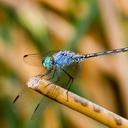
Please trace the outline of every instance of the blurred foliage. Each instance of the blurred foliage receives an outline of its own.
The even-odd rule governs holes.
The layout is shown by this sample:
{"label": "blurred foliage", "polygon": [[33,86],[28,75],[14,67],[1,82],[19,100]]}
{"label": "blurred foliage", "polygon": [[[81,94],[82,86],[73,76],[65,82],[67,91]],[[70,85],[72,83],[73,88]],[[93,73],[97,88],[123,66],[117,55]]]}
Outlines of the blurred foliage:
{"label": "blurred foliage", "polygon": [[[31,91],[25,86],[25,82],[32,76],[44,72],[43,67],[35,67],[25,64],[22,59],[23,55],[31,53],[47,53],[48,51],[66,49],[81,53],[87,53],[122,47],[128,46],[128,36],[127,38],[128,30],[128,2],[124,0],[115,1],[107,0],[109,1],[95,0],[58,0],[60,1],[52,0],[44,0],[32,1],[28,0],[24,1],[12,0],[1,0],[0,3],[0,88],[1,92],[0,97],[0,126],[3,128],[51,128],[71,128],[69,127],[80,128],[86,127],[93,128],[103,128],[104,126],[80,114],[62,106],[49,99]],[[117,56],[106,56],[97,58],[83,62],[78,76],[75,80],[70,90],[95,102],[107,108],[116,113],[128,118],[128,104],[127,100],[128,96],[128,73],[127,68],[128,60],[125,54]],[[15,105],[11,104],[16,95],[24,88],[28,89],[18,100]],[[41,101],[38,109],[33,113],[33,112],[40,100]],[[63,80],[68,80],[63,77]]]}
{"label": "blurred foliage", "polygon": [[11,34],[10,30],[13,24],[14,19],[13,18],[14,14],[13,16],[13,12],[12,9],[9,8],[5,6],[1,6],[0,11],[1,12],[0,15],[1,18],[0,23],[0,37],[4,40],[5,44],[7,41],[9,43],[11,39]]}

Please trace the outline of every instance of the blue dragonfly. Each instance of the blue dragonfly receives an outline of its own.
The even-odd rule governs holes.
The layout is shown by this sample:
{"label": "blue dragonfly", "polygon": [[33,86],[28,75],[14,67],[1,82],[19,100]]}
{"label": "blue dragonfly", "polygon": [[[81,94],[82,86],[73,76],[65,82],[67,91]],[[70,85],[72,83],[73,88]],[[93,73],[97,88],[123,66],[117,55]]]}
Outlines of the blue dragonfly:
{"label": "blue dragonfly", "polygon": [[[87,59],[88,58],[96,57],[104,55],[120,53],[121,52],[128,52],[128,47],[124,47],[126,48],[122,48],[116,49],[103,51],[94,53],[86,54],[78,54],[74,52],[65,50],[55,51],[57,52],[51,52],[44,57],[41,57],[39,58],[39,54],[32,54],[24,55],[24,57],[23,57],[25,62],[28,63],[32,64],[34,62],[36,65],[40,65],[44,67],[44,68],[48,71],[40,76],[42,77],[51,74],[52,71],[52,75],[49,76],[52,76],[48,79],[50,80],[56,77],[58,82],[60,80],[60,76],[61,72],[62,72],[68,76],[69,80],[68,79],[66,86],[67,84],[67,94],[69,90],[74,79],[74,76],[68,72],[69,71],[65,69],[69,67],[70,69],[74,66],[76,70],[77,65],[82,61]],[[34,60],[33,61],[32,63],[30,60]],[[36,58],[37,58],[39,59],[35,59]]]}
{"label": "blue dragonfly", "polygon": [[[67,102],[68,100],[68,92],[70,89],[72,83],[74,79],[74,77],[72,73],[68,72],[70,70],[66,70],[66,68],[73,69],[71,68],[75,67],[75,69],[79,69],[77,67],[80,62],[89,58],[97,57],[99,56],[111,54],[114,54],[122,52],[128,52],[128,47],[124,47],[126,48],[122,48],[116,49],[103,51],[94,53],[86,54],[79,54],[71,51],[63,50],[58,51],[54,52],[50,52],[50,53],[43,57],[39,54],[32,54],[24,55],[23,59],[24,59],[25,62],[34,65],[39,65],[45,68],[47,73],[41,74],[41,78],[45,76],[51,76],[47,79],[50,80],[51,80],[55,78],[56,76],[56,81],[52,81],[55,82],[60,81],[60,77],[62,72],[68,77],[67,84],[66,83],[67,93]],[[15,99],[13,103],[17,102],[15,101],[19,98],[19,94]],[[40,104],[38,104],[35,110],[36,111],[39,105]]]}

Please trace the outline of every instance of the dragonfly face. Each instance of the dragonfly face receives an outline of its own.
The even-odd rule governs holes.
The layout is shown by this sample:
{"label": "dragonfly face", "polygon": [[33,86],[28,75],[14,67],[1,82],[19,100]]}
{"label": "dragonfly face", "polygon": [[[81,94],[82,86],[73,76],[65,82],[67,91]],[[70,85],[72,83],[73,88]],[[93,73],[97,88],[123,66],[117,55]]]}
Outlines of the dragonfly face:
{"label": "dragonfly face", "polygon": [[45,57],[42,62],[42,63],[45,69],[46,68],[48,70],[52,69],[54,65],[54,62],[53,57]]}

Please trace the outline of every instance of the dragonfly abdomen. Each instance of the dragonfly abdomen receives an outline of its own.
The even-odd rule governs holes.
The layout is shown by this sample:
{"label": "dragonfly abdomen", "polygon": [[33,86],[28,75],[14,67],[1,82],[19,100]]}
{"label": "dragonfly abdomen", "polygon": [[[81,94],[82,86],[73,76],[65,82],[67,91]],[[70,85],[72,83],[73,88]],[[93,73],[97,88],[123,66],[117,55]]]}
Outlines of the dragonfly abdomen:
{"label": "dragonfly abdomen", "polygon": [[66,65],[70,65],[72,63],[78,63],[87,58],[90,58],[100,56],[109,54],[113,54],[122,52],[126,52],[128,51],[128,47],[126,47],[124,48],[116,49],[112,50],[108,50],[95,53],[85,54],[76,54],[73,52],[64,50],[60,51],[53,55],[54,61],[56,65],[57,63],[60,67],[64,67]]}
{"label": "dragonfly abdomen", "polygon": [[112,54],[116,54],[122,52],[127,52],[128,51],[128,47],[123,48],[117,49],[103,51],[95,53],[87,54],[85,54],[85,58],[89,58],[94,57],[105,55]]}

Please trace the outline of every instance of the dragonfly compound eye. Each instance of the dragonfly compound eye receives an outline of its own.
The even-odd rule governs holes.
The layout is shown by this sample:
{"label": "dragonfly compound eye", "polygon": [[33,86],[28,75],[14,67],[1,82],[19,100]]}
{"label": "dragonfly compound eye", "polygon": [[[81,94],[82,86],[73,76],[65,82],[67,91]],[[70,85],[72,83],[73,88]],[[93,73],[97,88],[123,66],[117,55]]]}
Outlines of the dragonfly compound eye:
{"label": "dragonfly compound eye", "polygon": [[45,68],[49,70],[50,69],[53,67],[53,62],[52,57],[46,57],[43,61],[42,63]]}

